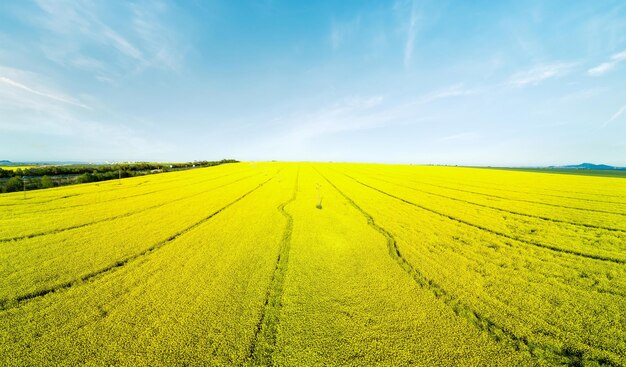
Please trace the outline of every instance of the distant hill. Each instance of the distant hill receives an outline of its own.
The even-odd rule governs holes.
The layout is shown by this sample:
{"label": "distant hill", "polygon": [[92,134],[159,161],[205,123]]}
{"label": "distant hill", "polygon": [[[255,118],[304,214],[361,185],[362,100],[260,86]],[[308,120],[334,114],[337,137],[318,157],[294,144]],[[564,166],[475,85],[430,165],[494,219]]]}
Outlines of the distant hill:
{"label": "distant hill", "polygon": [[584,163],[576,165],[550,166],[522,167],[481,167],[484,168],[489,168],[509,170],[523,171],[540,173],[559,174],[575,175],[592,176],[605,177],[622,178],[626,179],[626,167],[620,167],[603,164]]}
{"label": "distant hill", "polygon": [[553,166],[548,167],[550,168],[557,169],[571,169],[592,170],[626,170],[626,167],[618,167],[609,165],[601,164],[586,163],[582,163],[577,165]]}
{"label": "distant hill", "polygon": [[0,166],[29,166],[52,165],[59,165],[82,164],[90,164],[82,161],[31,161],[15,162],[8,160],[0,160]]}

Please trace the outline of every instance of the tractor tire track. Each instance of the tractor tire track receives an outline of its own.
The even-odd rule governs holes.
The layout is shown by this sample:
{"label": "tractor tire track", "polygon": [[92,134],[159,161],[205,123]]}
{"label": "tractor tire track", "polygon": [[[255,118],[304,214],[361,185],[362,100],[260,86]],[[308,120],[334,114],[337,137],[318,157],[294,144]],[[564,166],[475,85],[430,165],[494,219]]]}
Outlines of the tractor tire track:
{"label": "tractor tire track", "polygon": [[[85,203],[58,207],[40,210],[36,210],[31,212],[19,212],[19,215],[38,214],[45,212],[64,210],[70,208],[74,208],[86,206],[91,206],[116,201],[144,196],[159,192],[164,192],[177,189],[159,189],[155,190],[126,196],[117,197],[110,199],[95,202],[91,203]],[[209,179],[195,182],[191,183],[186,187],[193,186],[222,178],[232,175],[236,173],[228,173],[230,174],[223,175]],[[98,192],[93,192],[99,194],[106,193],[107,191]]]}
{"label": "tractor tire track", "polygon": [[626,259],[622,259],[606,256],[594,254],[590,254],[546,244],[528,240],[514,236],[472,223],[456,217],[440,212],[386,192],[377,188],[362,182],[350,176],[345,175],[360,184],[373,190],[390,197],[405,203],[429,212],[486,232],[528,245],[546,249],[553,251],[581,257],[594,260],[611,262],[621,264],[626,264]]}
{"label": "tractor tire track", "polygon": [[34,233],[10,238],[0,238],[0,243],[16,241],[55,234],[71,230],[82,228],[101,223],[127,217],[153,209],[165,206],[176,202],[194,197],[220,188],[234,184],[254,176],[253,174],[228,183],[212,188],[208,191],[204,191],[189,195],[165,202],[119,215],[105,218],[90,222],[43,232]]}
{"label": "tractor tire track", "polygon": [[[51,199],[34,202],[32,204],[44,204],[56,201],[73,197],[87,195],[91,194],[91,192],[84,192],[78,193],[70,194],[59,197],[55,197]],[[140,183],[128,186],[107,188],[106,190],[99,191],[99,193],[109,193],[115,191],[126,189],[133,187],[137,187],[146,182],[144,181],[140,182]],[[23,205],[23,201],[19,202],[6,204],[0,204],[0,207],[9,206],[16,206]],[[59,186],[61,187],[82,185],[84,184],[78,184],[74,183],[69,185]],[[107,180],[103,181],[99,181],[104,183],[110,181],[115,181],[113,180]],[[39,191],[37,190],[27,190],[30,191]],[[33,198],[29,198],[25,200],[29,200]],[[134,177],[139,177],[138,175]],[[132,178],[131,176],[127,178]],[[91,183],[96,183],[95,181]]]}
{"label": "tractor tire track", "polygon": [[586,202],[596,202],[600,203],[613,204],[624,205],[624,202],[619,202],[604,200],[588,198],[567,196],[563,195],[559,195],[539,192],[535,193],[526,191],[513,190],[509,189],[495,188],[483,186],[465,184],[465,186],[469,186],[481,189],[481,188],[491,190],[496,190],[500,191],[516,193],[524,195],[533,194],[544,196],[553,197],[571,200],[576,200]]}
{"label": "tractor tire track", "polygon": [[[469,204],[511,214],[553,222],[566,224],[588,228],[605,230],[610,231],[626,233],[625,229],[593,225],[594,224],[581,223],[541,216],[520,212],[510,210],[492,206],[475,202],[457,198],[420,189],[390,181],[378,178],[373,178],[376,180],[392,184],[412,190],[447,199]],[[351,178],[349,175],[345,174]]]}
{"label": "tractor tire track", "polygon": [[518,336],[506,327],[498,325],[488,317],[475,310],[447,291],[435,281],[426,277],[402,255],[395,239],[391,233],[377,224],[372,216],[364,210],[320,172],[315,169],[330,185],[367,219],[368,225],[385,237],[390,257],[407,273],[411,276],[420,287],[431,291],[435,297],[452,309],[454,313],[479,329],[495,341],[504,343],[519,351],[528,351],[532,355],[544,358],[550,357],[556,365],[564,362],[570,365],[579,365],[584,360],[612,366],[619,366],[618,362],[603,358],[599,360],[595,359],[585,358],[584,352],[571,346],[565,346],[559,350],[548,346],[532,343],[524,336]]}
{"label": "tractor tire track", "polygon": [[[598,202],[612,204],[619,204],[623,205],[626,204],[623,200],[619,202],[571,196],[559,195],[542,192],[534,192],[522,191],[497,187],[491,187],[486,183],[474,181],[474,184],[465,183],[462,185],[473,187],[480,189],[495,190],[507,192],[512,192],[526,195],[530,193],[539,195],[569,199],[573,200],[593,202]],[[542,190],[557,191],[561,193],[568,193],[590,195],[599,195],[603,197],[615,197],[625,199],[626,197],[608,194],[597,194],[586,192],[559,190],[545,188]],[[435,177],[436,180],[449,184],[455,182],[442,177]],[[412,182],[423,184],[430,184],[425,182],[420,181],[408,180]],[[368,169],[363,169],[363,170],[374,174],[375,173]],[[482,186],[476,183],[484,184]]]}
{"label": "tractor tire track", "polygon": [[[43,204],[55,201],[72,197],[83,195],[83,194],[78,193],[80,194],[70,194],[59,197],[54,198],[49,200],[41,201],[34,202],[34,204]],[[0,204],[0,207],[4,207],[15,206],[23,205],[23,201],[21,202],[4,204]],[[30,197],[29,199],[25,199],[27,200],[31,199]]]}
{"label": "tractor tire track", "polygon": [[286,218],[287,222],[281,243],[280,251],[276,260],[274,270],[266,296],[261,316],[257,324],[254,336],[249,351],[248,360],[252,365],[259,366],[270,366],[274,364],[272,357],[276,346],[277,328],[279,321],[279,316],[282,305],[282,299],[284,279],[287,270],[293,226],[293,216],[286,211],[285,207],[296,200],[299,180],[299,168],[298,166],[293,192],[291,198],[279,205],[278,209],[281,213]]}
{"label": "tractor tire track", "polygon": [[[626,197],[619,195],[598,193],[594,193],[556,189],[545,187],[543,191],[555,191],[561,194],[565,193],[576,194],[581,194],[591,196],[600,196],[604,198],[614,197],[622,199],[626,199]],[[601,202],[605,203],[624,204],[624,201],[618,202],[581,197],[577,196],[556,195],[544,192],[538,192],[539,195],[550,196],[585,201]],[[489,187],[490,184],[482,181],[472,181],[475,183],[468,186],[479,188],[485,188],[489,190],[493,189],[502,191],[513,192],[524,194],[528,194],[530,192],[509,189],[505,189],[497,187]],[[507,169],[501,170],[492,168],[476,167],[471,168],[488,169],[500,171],[535,173],[543,173],[560,174],[557,172],[545,172],[527,171],[512,169]],[[574,175],[579,177],[583,176],[601,178],[618,178],[611,176],[598,176]],[[450,182],[450,180],[441,177],[440,180]]]}
{"label": "tractor tire track", "polygon": [[427,185],[439,188],[463,192],[488,197],[495,198],[507,201],[516,201],[548,206],[560,208],[576,210],[586,212],[595,212],[599,213],[626,216],[626,213],[620,212],[616,212],[607,210],[595,209],[582,208],[556,204],[530,200],[506,197],[497,195],[490,194],[474,191],[451,187],[443,185],[438,185],[419,181],[409,180],[410,182],[414,182],[420,184]]}
{"label": "tractor tire track", "polygon": [[556,204],[530,200],[514,198],[510,198],[502,196],[484,193],[445,186],[423,183],[429,185],[440,188],[458,191],[469,193],[482,196],[496,198],[504,200],[523,202],[554,207],[574,210],[586,212],[592,212],[615,215],[626,216],[626,213],[606,210],[596,209],[583,208]]}
{"label": "tractor tire track", "polygon": [[186,228],[175,233],[166,239],[150,246],[141,252],[137,253],[116,261],[110,265],[90,273],[84,275],[76,279],[65,282],[52,287],[42,289],[10,299],[0,300],[0,311],[5,311],[19,306],[28,301],[42,297],[48,294],[63,290],[90,280],[124,266],[133,261],[148,255],[168,244],[172,242],[178,238],[208,221],[223,211],[241,200],[266,184],[275,177],[271,177],[221,208]]}
{"label": "tractor tire track", "polygon": [[[554,197],[572,200],[576,200],[586,202],[594,202],[612,204],[624,205],[624,202],[619,202],[604,200],[571,196],[559,195],[542,192],[532,192],[501,188],[499,187],[490,187],[489,184],[482,185],[464,183],[463,185],[480,189],[491,190],[495,190],[507,193],[507,192],[514,193],[522,194],[523,195],[534,194],[543,196]],[[439,178],[439,181],[442,181],[450,185],[450,180]],[[589,193],[580,193],[585,194],[589,195]],[[482,182],[479,183],[483,184]]]}
{"label": "tractor tire track", "polygon": [[[87,195],[91,194],[93,192],[85,192],[81,193],[68,194],[64,196],[52,198],[52,199],[35,202],[33,204],[44,204],[55,201],[72,197]],[[99,193],[109,193],[115,191],[127,189],[131,187],[136,187],[140,186],[146,182],[145,180],[140,183],[128,186],[107,188],[106,190],[99,191]],[[15,206],[23,205],[23,201],[21,201],[16,203],[0,204],[0,207]],[[159,182],[162,183],[166,183],[173,182],[178,180],[177,178],[173,178]],[[62,187],[68,186],[72,186],[83,185],[81,184],[69,184]],[[99,181],[104,183],[116,180],[114,179],[113,180],[109,180]],[[126,178],[143,177],[141,176],[135,176],[133,177],[128,177]],[[217,166],[201,167],[204,168],[216,167]],[[174,171],[170,173],[179,172],[180,171]],[[31,191],[39,191],[37,190],[28,190]],[[164,173],[169,173],[168,171]]]}

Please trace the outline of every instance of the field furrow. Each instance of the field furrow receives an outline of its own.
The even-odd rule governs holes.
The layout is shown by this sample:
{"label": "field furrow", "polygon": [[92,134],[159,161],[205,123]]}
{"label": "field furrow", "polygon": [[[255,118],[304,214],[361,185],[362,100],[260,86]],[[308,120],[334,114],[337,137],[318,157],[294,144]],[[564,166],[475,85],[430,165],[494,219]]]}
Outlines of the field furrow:
{"label": "field furrow", "polygon": [[[131,190],[125,190],[124,195],[116,194],[109,198],[105,190],[97,193],[99,194],[91,200],[85,200],[85,198],[81,198],[79,203],[60,206],[55,206],[44,208],[42,204],[37,210],[29,211],[9,210],[5,210],[0,217],[0,220],[11,217],[20,216],[25,217],[47,212],[55,212],[56,215],[63,215],[65,212],[74,210],[80,207],[88,207],[93,210],[99,206],[105,206],[109,203],[114,202],[119,206],[120,204],[127,205],[132,205],[125,200],[128,199],[151,195],[156,193],[163,194],[171,192],[181,191],[178,185],[172,185],[171,180],[160,180],[159,185],[147,185],[141,188],[141,191],[138,187]],[[185,189],[188,189],[190,185],[202,184],[238,173],[236,171],[201,180],[194,180],[189,183],[185,183]],[[149,187],[150,191],[144,189]],[[181,180],[178,178],[179,185]]]}
{"label": "field furrow", "polygon": [[622,232],[626,232],[626,229],[615,228],[577,222],[564,220],[553,217],[549,217],[521,212],[482,203],[481,202],[473,201],[456,197],[449,194],[447,195],[427,190],[413,186],[402,184],[395,181],[386,180],[372,175],[366,177],[375,179],[377,181],[389,183],[415,191],[430,195],[463,203],[491,209],[502,212],[526,217],[539,219],[550,222],[559,223],[588,228],[599,229],[610,231]]}
{"label": "field furrow", "polygon": [[525,239],[517,236],[512,235],[480,225],[452,215],[441,212],[417,203],[413,202],[357,180],[350,176],[348,176],[358,183],[364,186],[405,203],[444,217],[463,224],[469,226],[509,239],[515,240],[522,243],[564,253],[602,261],[609,261],[621,264],[626,263],[626,259],[609,256],[605,256],[600,254],[587,253],[558,246]]}
{"label": "field furrow", "polygon": [[[112,221],[117,219],[129,217],[134,215],[154,209],[160,208],[185,199],[193,198],[206,193],[208,191],[201,191],[192,194],[170,199],[170,200],[146,207],[140,207],[139,209],[128,211],[118,215],[108,216],[92,221],[74,225],[73,226],[51,229],[46,232],[36,232],[16,237],[0,239],[0,243],[14,241],[48,235],[85,227],[104,222]],[[214,190],[239,182],[254,176],[248,176],[217,186],[208,188],[210,190]]]}
{"label": "field furrow", "polygon": [[[43,212],[36,216],[29,213],[13,213],[8,217],[0,219],[0,235],[18,232],[19,236],[0,238],[0,242],[5,242],[65,231],[135,214],[204,193],[208,190],[221,187],[253,176],[255,172],[247,172],[243,174],[238,174],[236,179],[218,177],[188,185],[185,190],[173,188],[159,192],[155,195],[137,195],[127,200],[116,202],[106,201],[102,204],[95,202],[77,207],[68,208],[62,212]],[[34,227],[39,228],[38,232],[32,231]],[[37,218],[40,222],[34,222],[32,218]],[[206,183],[212,181],[210,185]]]}
{"label": "field furrow", "polygon": [[[89,277],[124,260],[146,251],[157,244],[167,242],[171,236],[187,229],[244,193],[256,187],[266,179],[260,175],[250,182],[243,181],[206,192],[198,198],[193,198],[174,203],[133,216],[70,231],[5,243],[0,246],[0,275],[0,286],[0,298],[6,304],[14,303],[18,298],[23,299],[60,287],[72,284],[84,277]],[[170,217],[168,213],[186,213],[175,219]],[[102,232],[109,233],[105,238],[101,237]],[[196,204],[194,210],[187,209]]]}
{"label": "field furrow", "polygon": [[115,182],[78,185],[16,194],[0,196],[0,366],[108,365],[209,365],[213,366],[374,365],[626,366],[626,221],[624,217],[626,181],[613,178],[467,168],[325,163],[236,163],[234,164],[131,178]]}
{"label": "field furrow", "polygon": [[98,269],[90,273],[82,275],[79,278],[70,280],[63,283],[52,286],[48,288],[40,288],[33,292],[16,296],[13,300],[0,300],[0,311],[10,307],[14,307],[25,301],[67,288],[71,287],[89,280],[95,277],[106,273],[119,267],[123,266],[132,261],[149,254],[173,241],[180,236],[209,220],[227,208],[261,187],[272,179],[268,179],[226,205],[191,225],[171,235],[166,239],[152,245],[140,252],[131,255],[121,259],[117,259],[114,263],[103,268]]}
{"label": "field furrow", "polygon": [[[568,355],[573,354],[590,363],[623,364],[621,356],[625,347],[626,331],[617,326],[626,324],[626,315],[622,310],[626,305],[624,298],[624,268],[622,264],[604,262],[558,252],[551,254],[541,247],[534,251],[519,245],[514,241],[457,221],[450,223],[451,219],[358,183],[345,175],[324,167],[340,190],[350,193],[356,203],[366,211],[397,240],[401,253],[429,279],[459,299],[477,314],[487,315],[494,324],[513,333],[518,340],[527,340],[537,356],[545,359],[552,355],[552,363],[567,363]],[[602,315],[602,318],[590,318],[589,315]],[[402,205],[394,205],[392,200]]]}
{"label": "field furrow", "polygon": [[[591,213],[606,214],[613,216],[626,216],[626,203],[618,201],[613,202],[608,205],[600,205],[596,202],[591,202],[584,205],[580,203],[576,204],[563,200],[550,200],[538,195],[534,192],[526,193],[520,193],[517,195],[502,195],[497,193],[491,188],[484,187],[476,189],[469,189],[466,183],[467,177],[455,177],[442,181],[436,177],[431,176],[411,175],[404,172],[399,174],[396,172],[384,173],[359,167],[361,172],[366,172],[370,175],[374,175],[382,177],[396,177],[399,181],[408,182],[418,187],[423,186],[437,189],[448,193],[452,192],[451,196],[455,196],[459,193],[469,194],[472,197],[482,197],[492,200],[533,204],[534,208],[542,208],[549,207],[566,210],[574,215],[583,213],[587,214]],[[510,182],[510,181],[500,186],[505,188]],[[599,216],[602,218],[610,218],[610,216]],[[534,209],[540,213],[543,209]],[[622,181],[618,179],[618,184]]]}
{"label": "field furrow", "polygon": [[[239,365],[245,363],[258,320],[263,310],[265,293],[273,273],[285,219],[275,208],[285,199],[281,189],[286,185],[267,178],[263,184],[232,202],[219,213],[182,233],[151,256],[144,256],[73,287],[26,302],[19,307],[3,311],[0,317],[0,358],[7,365],[74,365],[95,364],[170,365],[174,364]],[[259,246],[261,237],[268,245]]]}
{"label": "field furrow", "polygon": [[292,197],[277,208],[285,217],[287,221],[275,267],[267,293],[262,314],[259,320],[250,349],[249,357],[251,365],[273,365],[273,356],[276,346],[276,341],[278,330],[279,317],[282,305],[283,285],[287,269],[293,228],[293,216],[286,210],[286,206],[295,201],[297,197],[299,177],[299,166],[295,180]]}
{"label": "field furrow", "polygon": [[[491,339],[457,316],[430,292],[421,288],[387,255],[388,249],[386,237],[369,225],[367,220],[341,194],[333,191],[311,166],[302,169],[299,197],[290,207],[294,220],[289,267],[285,280],[282,309],[274,363],[278,365],[374,365],[392,361],[398,365],[428,364],[459,365],[478,365],[490,362],[496,365],[521,365],[532,364],[525,353]],[[321,184],[323,200],[322,209],[317,208],[317,184]],[[333,236],[321,229],[334,226]],[[463,347],[468,343],[478,347],[470,349]]]}

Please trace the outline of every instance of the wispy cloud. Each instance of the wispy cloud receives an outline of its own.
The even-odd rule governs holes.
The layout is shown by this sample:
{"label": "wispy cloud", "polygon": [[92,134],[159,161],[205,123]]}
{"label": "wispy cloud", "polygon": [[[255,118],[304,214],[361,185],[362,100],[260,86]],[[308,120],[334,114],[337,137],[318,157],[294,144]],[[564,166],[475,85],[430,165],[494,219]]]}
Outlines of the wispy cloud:
{"label": "wispy cloud", "polygon": [[[9,130],[26,130],[40,133],[65,134],[71,130],[70,126],[79,124],[82,118],[95,111],[89,106],[77,100],[58,88],[53,87],[38,74],[28,71],[0,66],[0,106],[0,110],[5,118],[0,125],[0,129]],[[35,130],[32,126],[43,127],[40,131]]]}
{"label": "wispy cloud", "polygon": [[[288,119],[288,123],[291,127],[289,134],[299,141],[322,135],[341,132],[365,129],[373,127],[384,122],[379,120],[372,119],[371,116],[384,100],[384,96],[373,96],[369,97],[353,97],[345,99],[330,106],[321,109],[316,112],[299,116]],[[297,125],[293,123],[292,119],[298,121]]]}
{"label": "wispy cloud", "polygon": [[92,149],[104,156],[122,147],[131,156],[156,151],[151,144],[156,144],[162,149],[170,149],[160,141],[150,141],[132,127],[125,124],[130,118],[111,115],[109,111],[83,103],[75,98],[70,97],[70,93],[51,86],[47,79],[34,72],[0,66],[0,117],[0,135],[21,134],[28,134],[32,136],[53,136],[52,140],[71,139],[77,147],[83,145],[87,150]]}
{"label": "wispy cloud", "polygon": [[606,88],[596,87],[590,88],[585,88],[571,92],[572,93],[567,93],[557,99],[561,103],[578,103],[583,101],[587,101],[593,98],[597,97],[603,93],[606,92]]}
{"label": "wispy cloud", "polygon": [[0,83],[3,83],[12,87],[20,89],[36,95],[48,98],[56,101],[61,102],[83,108],[89,109],[90,107],[86,105],[76,101],[68,97],[58,94],[56,94],[35,89],[14,80],[0,75]]}
{"label": "wispy cloud", "polygon": [[138,36],[143,47],[150,56],[149,65],[153,67],[178,71],[183,61],[184,51],[181,46],[182,42],[178,38],[176,31],[167,26],[160,17],[168,12],[168,6],[162,3],[155,3],[151,1],[147,5],[140,5],[136,3],[131,5],[132,12],[133,16],[132,21],[134,33]]}
{"label": "wispy cloud", "polygon": [[394,102],[381,95],[366,97],[353,96],[342,100],[311,113],[297,114],[281,119],[277,122],[287,131],[288,141],[295,142],[302,142],[320,136],[345,132],[373,129],[385,126],[412,124],[434,119],[426,113],[424,107],[433,102],[442,99],[473,95],[479,90],[467,88],[462,84],[456,84],[451,86],[433,91],[416,98],[411,99],[407,102]]}
{"label": "wispy cloud", "polygon": [[419,13],[418,11],[417,0],[413,0],[412,3],[409,22],[407,31],[407,35],[404,50],[404,64],[405,68],[409,66],[413,55],[415,40],[418,28]]}
{"label": "wispy cloud", "polygon": [[333,20],[331,24],[330,38],[330,42],[333,49],[338,49],[351,37],[357,32],[360,26],[361,20],[360,14],[353,19],[346,22],[340,22]]}
{"label": "wispy cloud", "polygon": [[592,68],[588,69],[587,73],[591,76],[601,76],[614,69],[617,65],[626,60],[626,51],[622,51],[611,56],[609,60],[598,65]]}
{"label": "wispy cloud", "polygon": [[466,88],[463,83],[459,83],[451,86],[428,93],[419,98],[418,101],[420,103],[428,103],[439,99],[472,95],[477,94],[479,91],[475,89]]}
{"label": "wispy cloud", "polygon": [[620,107],[611,117],[611,118],[606,121],[603,126],[604,127],[605,127],[611,123],[616,120],[624,114],[625,111],[626,113],[626,104]]}
{"label": "wispy cloud", "polygon": [[476,140],[480,135],[474,132],[462,132],[464,133],[460,133],[446,136],[437,140],[440,142],[464,142]]}
{"label": "wispy cloud", "polygon": [[592,76],[599,76],[604,74],[611,70],[615,67],[616,63],[612,62],[605,62],[595,67],[591,68],[587,71],[588,74]]}
{"label": "wispy cloud", "polygon": [[114,47],[122,54],[142,62],[142,63],[146,63],[146,60],[143,56],[142,52],[137,49],[133,44],[125,38],[107,26],[102,25],[101,35]]}
{"label": "wispy cloud", "polygon": [[[322,106],[313,112],[293,113],[274,120],[272,130],[276,131],[270,142],[263,143],[263,146],[279,146],[287,151],[294,152],[306,152],[328,142],[336,141],[346,135],[360,136],[370,134],[377,134],[371,130],[390,132],[413,131],[417,129],[429,130],[443,119],[455,119],[447,113],[447,109],[441,110],[441,106],[431,105],[433,102],[449,98],[456,98],[477,94],[478,90],[468,88],[461,84],[457,84],[425,93],[417,97],[404,97],[402,102],[388,95],[354,96],[345,98],[326,106]],[[477,133],[466,132],[440,139],[441,142],[471,142],[479,137]]]}
{"label": "wispy cloud", "polygon": [[570,63],[553,63],[555,64],[539,65],[527,70],[513,74],[508,80],[506,84],[513,87],[518,87],[535,86],[549,79],[563,76],[570,72],[574,65]]}
{"label": "wispy cloud", "polygon": [[46,57],[57,64],[93,73],[95,78],[102,81],[113,81],[130,72],[139,72],[147,68],[167,70],[179,70],[183,53],[175,31],[166,27],[161,17],[168,9],[166,5],[156,6],[151,2],[146,4],[142,3],[96,3],[88,1],[62,2],[52,2],[39,0],[37,4],[42,13],[26,15],[28,21],[34,26],[42,30],[42,41],[40,47]]}

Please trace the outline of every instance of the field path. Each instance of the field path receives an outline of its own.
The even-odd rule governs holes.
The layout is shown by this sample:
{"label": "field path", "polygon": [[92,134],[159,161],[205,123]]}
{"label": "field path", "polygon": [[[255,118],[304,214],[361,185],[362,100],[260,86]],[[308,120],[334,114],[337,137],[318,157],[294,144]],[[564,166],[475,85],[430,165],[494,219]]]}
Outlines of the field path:
{"label": "field path", "polygon": [[[289,266],[285,278],[282,307],[273,364],[283,366],[347,365],[360,366],[394,361],[394,365],[438,365],[447,360],[450,365],[478,365],[497,362],[502,365],[523,365],[528,363],[526,356],[503,344],[495,342],[463,319],[458,317],[429,291],[422,288],[389,257],[386,237],[369,225],[367,219],[309,165],[301,168],[299,190],[296,201],[288,206],[294,221]],[[317,184],[322,185],[323,209],[317,209]]]}
{"label": "field path", "polygon": [[290,199],[280,205],[278,209],[285,217],[287,221],[280,247],[280,251],[276,261],[276,266],[272,276],[271,284],[268,288],[262,316],[259,321],[253,342],[250,349],[250,363],[254,365],[273,365],[272,355],[276,347],[276,338],[280,312],[281,311],[284,279],[287,272],[293,226],[293,216],[286,210],[286,206],[292,203],[297,197],[299,178],[299,168],[298,166],[293,189],[293,193]]}
{"label": "field path", "polygon": [[133,366],[570,366],[626,366],[626,200],[626,179],[445,167],[328,163],[250,162],[94,184],[87,184],[33,191],[26,200],[15,194],[0,195],[0,366],[118,365]]}
{"label": "field path", "polygon": [[263,312],[267,289],[270,285],[285,226],[285,217],[275,208],[289,198],[289,191],[283,193],[283,188],[292,185],[294,175],[282,173],[266,177],[260,174],[262,184],[242,195],[214,214],[184,231],[149,256],[140,256],[120,266],[67,288],[37,297],[8,310],[0,311],[0,361],[9,366],[112,365],[154,366],[159,365],[213,365],[222,366],[243,365],[247,359],[258,321]]}

